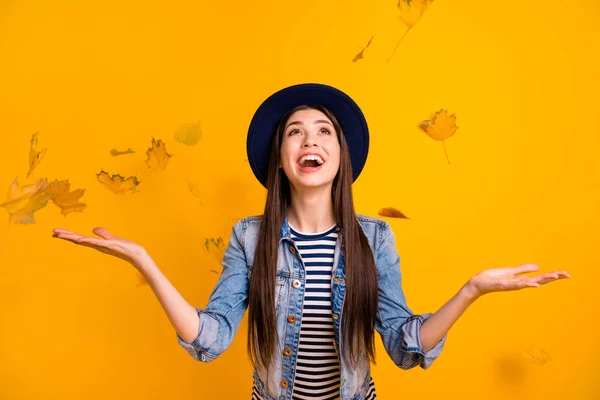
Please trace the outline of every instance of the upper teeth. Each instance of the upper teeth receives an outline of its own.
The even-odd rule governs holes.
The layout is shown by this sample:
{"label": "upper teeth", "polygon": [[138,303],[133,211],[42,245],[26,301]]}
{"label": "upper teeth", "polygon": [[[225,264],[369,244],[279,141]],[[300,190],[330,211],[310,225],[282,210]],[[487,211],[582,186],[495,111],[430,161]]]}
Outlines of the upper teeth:
{"label": "upper teeth", "polygon": [[304,163],[307,160],[316,160],[319,164],[323,164],[324,162],[320,156],[316,155],[304,155],[300,160],[300,164]]}

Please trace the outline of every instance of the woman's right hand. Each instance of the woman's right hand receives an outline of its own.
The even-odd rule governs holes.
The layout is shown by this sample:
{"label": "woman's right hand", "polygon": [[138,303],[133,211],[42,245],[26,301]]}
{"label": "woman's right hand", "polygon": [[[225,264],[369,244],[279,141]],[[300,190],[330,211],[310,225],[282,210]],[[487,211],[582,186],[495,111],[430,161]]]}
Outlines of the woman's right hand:
{"label": "woman's right hand", "polygon": [[147,252],[143,247],[136,243],[113,235],[103,228],[97,227],[91,231],[101,238],[83,236],[67,230],[54,227],[52,236],[61,239],[80,245],[93,248],[104,253],[120,258],[132,264],[135,268],[139,269],[143,262],[148,256]]}

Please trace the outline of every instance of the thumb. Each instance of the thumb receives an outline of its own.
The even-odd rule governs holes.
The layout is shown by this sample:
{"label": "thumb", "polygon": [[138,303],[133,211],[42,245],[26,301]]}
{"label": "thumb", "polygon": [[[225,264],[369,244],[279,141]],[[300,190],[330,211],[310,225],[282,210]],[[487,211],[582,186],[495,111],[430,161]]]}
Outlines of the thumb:
{"label": "thumb", "polygon": [[95,234],[103,238],[104,239],[110,240],[117,239],[117,237],[113,235],[104,228],[100,227],[96,227],[91,231]]}

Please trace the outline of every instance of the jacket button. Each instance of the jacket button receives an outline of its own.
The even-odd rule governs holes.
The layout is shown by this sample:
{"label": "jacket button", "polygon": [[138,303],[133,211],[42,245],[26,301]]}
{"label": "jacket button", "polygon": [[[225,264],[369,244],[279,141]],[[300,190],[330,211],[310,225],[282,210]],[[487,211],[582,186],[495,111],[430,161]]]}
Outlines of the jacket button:
{"label": "jacket button", "polygon": [[296,252],[296,248],[293,246],[290,247],[290,252],[293,254],[297,253]]}
{"label": "jacket button", "polygon": [[286,348],[285,350],[284,348],[283,355],[287,357],[291,355],[292,355],[292,350],[290,348]]}
{"label": "jacket button", "polygon": [[296,316],[294,315],[290,315],[287,317],[287,321],[290,323],[295,323],[296,321]]}
{"label": "jacket button", "polygon": [[281,380],[280,384],[283,388],[287,388],[288,386],[288,381],[284,379],[285,380]]}
{"label": "jacket button", "polygon": [[297,279],[296,279],[292,281],[292,284],[293,288],[297,288],[296,289],[300,287],[301,286],[301,282]]}
{"label": "jacket button", "polygon": [[332,315],[332,317],[334,320],[338,320],[339,319],[339,315],[335,313]]}

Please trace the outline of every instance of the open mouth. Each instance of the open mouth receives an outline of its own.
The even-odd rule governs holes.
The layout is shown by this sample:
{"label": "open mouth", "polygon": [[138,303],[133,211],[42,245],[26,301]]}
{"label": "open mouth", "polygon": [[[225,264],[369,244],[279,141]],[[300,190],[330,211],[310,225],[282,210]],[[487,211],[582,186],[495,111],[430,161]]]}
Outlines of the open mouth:
{"label": "open mouth", "polygon": [[316,155],[304,155],[298,162],[300,169],[304,172],[312,172],[318,170],[324,164],[324,160],[320,156]]}

